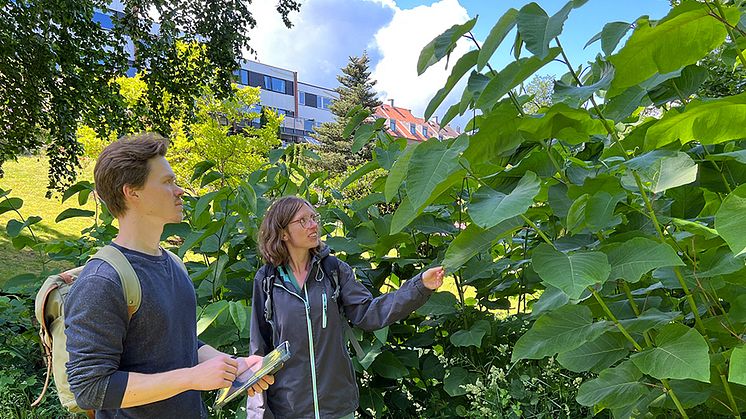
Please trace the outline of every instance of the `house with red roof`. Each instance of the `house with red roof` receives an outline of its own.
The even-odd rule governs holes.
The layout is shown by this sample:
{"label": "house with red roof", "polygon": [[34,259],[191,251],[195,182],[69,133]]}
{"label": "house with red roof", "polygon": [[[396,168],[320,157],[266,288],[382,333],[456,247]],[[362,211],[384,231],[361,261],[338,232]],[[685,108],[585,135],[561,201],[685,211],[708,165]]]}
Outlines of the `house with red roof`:
{"label": "house with red roof", "polygon": [[430,138],[437,138],[441,140],[457,137],[461,132],[455,130],[448,125],[442,126],[438,123],[437,118],[430,121],[417,117],[412,114],[411,110],[394,106],[394,99],[389,99],[388,104],[383,104],[375,109],[374,118],[385,118],[387,121],[385,125],[388,133],[394,137],[407,139],[408,143],[423,142]]}

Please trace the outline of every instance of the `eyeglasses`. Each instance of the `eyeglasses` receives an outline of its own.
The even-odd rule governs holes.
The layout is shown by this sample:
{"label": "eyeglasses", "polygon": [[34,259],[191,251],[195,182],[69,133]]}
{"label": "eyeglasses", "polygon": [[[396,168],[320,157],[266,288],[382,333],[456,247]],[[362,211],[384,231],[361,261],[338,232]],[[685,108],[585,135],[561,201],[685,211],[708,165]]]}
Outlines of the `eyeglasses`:
{"label": "eyeglasses", "polygon": [[316,213],[312,214],[314,215],[309,216],[305,216],[297,220],[292,221],[287,224],[287,226],[294,223],[300,223],[301,227],[303,228],[307,228],[310,226],[310,222],[313,221],[315,225],[319,225],[320,223],[320,218],[321,220],[320,214]]}

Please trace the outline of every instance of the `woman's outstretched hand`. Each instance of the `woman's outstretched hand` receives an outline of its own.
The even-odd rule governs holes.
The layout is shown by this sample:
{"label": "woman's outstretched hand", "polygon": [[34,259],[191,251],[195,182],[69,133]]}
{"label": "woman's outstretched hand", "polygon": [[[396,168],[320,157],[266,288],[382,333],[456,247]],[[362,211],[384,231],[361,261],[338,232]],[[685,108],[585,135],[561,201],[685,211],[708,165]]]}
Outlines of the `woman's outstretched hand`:
{"label": "woman's outstretched hand", "polygon": [[438,288],[443,284],[443,280],[445,273],[444,269],[441,265],[437,267],[431,268],[424,272],[422,276],[422,281],[423,285],[429,289],[434,290]]}

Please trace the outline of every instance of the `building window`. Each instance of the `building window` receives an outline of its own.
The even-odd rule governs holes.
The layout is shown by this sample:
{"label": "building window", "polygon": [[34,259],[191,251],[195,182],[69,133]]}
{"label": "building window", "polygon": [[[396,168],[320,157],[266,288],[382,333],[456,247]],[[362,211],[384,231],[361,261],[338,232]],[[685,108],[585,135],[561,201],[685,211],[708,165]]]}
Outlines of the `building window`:
{"label": "building window", "polygon": [[267,90],[284,94],[292,94],[292,88],[288,89],[287,86],[288,82],[286,80],[266,75],[262,75],[263,77],[263,83],[261,87],[266,90]]}
{"label": "building window", "polygon": [[308,132],[314,132],[315,122],[313,119],[306,119],[304,122],[304,130]]}
{"label": "building window", "polygon": [[416,124],[410,123],[410,133],[414,135],[416,135]]}
{"label": "building window", "polygon": [[313,107],[315,108],[319,107],[317,102],[318,98],[315,94],[305,93],[305,106]]}
{"label": "building window", "polygon": [[390,119],[389,121],[390,125],[390,129],[392,132],[396,132],[396,120],[394,119]]}
{"label": "building window", "polygon": [[245,86],[249,86],[249,74],[247,70],[242,69],[238,69],[233,72],[234,79],[235,83]]}
{"label": "building window", "polygon": [[300,90],[298,96],[299,100],[299,104],[301,105],[305,105],[305,92],[300,92]]}
{"label": "building window", "polygon": [[113,29],[114,25],[112,19],[109,15],[98,11],[94,11],[93,21],[97,23],[104,29]]}
{"label": "building window", "polygon": [[422,129],[422,134],[426,139],[428,136],[428,131],[427,127],[423,126]]}
{"label": "building window", "polygon": [[282,93],[286,93],[285,82],[285,80],[272,77],[272,90],[276,92]]}
{"label": "building window", "polygon": [[332,99],[327,97],[319,96],[318,98],[319,104],[319,108],[323,109],[328,110],[331,104],[332,100]]}

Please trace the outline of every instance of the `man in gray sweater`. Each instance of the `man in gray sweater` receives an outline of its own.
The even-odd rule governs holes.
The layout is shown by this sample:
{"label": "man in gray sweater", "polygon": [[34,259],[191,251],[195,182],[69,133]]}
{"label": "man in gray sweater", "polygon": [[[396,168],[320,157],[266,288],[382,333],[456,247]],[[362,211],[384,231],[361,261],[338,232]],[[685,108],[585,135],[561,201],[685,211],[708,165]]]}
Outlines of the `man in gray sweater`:
{"label": "man in gray sweater", "polygon": [[[174,173],[165,158],[168,142],[156,134],[141,134],[121,139],[107,146],[98,158],[94,172],[96,192],[119,222],[119,232],[112,245],[122,252],[137,274],[142,290],[142,300],[139,308],[130,319],[119,276],[112,266],[100,260],[90,261],[72,287],[65,305],[67,348],[70,358],[66,365],[70,387],[80,408],[95,410],[97,418],[203,418],[207,416],[199,391],[229,387],[237,375],[261,361],[261,357],[233,358],[199,341],[196,334],[196,298],[191,280],[178,261],[168,255],[159,245],[164,224],[182,221],[182,189],[176,185]],[[248,393],[259,392],[272,383],[272,377],[267,377]]]}

